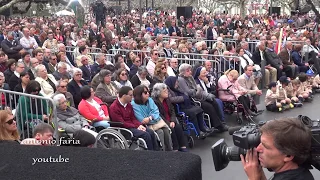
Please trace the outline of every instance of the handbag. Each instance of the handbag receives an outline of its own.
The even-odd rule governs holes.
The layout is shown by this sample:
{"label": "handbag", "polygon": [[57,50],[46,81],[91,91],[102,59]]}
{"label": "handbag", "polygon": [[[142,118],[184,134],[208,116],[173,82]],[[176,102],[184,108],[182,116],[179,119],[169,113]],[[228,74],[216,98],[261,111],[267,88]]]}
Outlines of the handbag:
{"label": "handbag", "polygon": [[168,127],[168,126],[164,120],[162,119],[160,119],[157,123],[152,125],[148,125],[148,127],[154,131],[155,131],[164,127]]}

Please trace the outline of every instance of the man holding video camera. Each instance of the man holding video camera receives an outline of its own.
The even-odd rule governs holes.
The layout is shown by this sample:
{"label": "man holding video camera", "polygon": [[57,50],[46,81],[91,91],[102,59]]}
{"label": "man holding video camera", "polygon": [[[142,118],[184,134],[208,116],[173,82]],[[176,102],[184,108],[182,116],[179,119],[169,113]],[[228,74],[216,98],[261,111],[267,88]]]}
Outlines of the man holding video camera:
{"label": "man holding video camera", "polygon": [[271,180],[315,180],[309,170],[301,166],[310,156],[311,140],[312,135],[310,129],[300,120],[296,118],[286,118],[279,120],[271,120],[261,127],[261,143],[255,148],[247,152],[246,156],[240,155],[241,160],[249,180],[267,180],[267,179],[261,167],[267,168],[275,172]]}

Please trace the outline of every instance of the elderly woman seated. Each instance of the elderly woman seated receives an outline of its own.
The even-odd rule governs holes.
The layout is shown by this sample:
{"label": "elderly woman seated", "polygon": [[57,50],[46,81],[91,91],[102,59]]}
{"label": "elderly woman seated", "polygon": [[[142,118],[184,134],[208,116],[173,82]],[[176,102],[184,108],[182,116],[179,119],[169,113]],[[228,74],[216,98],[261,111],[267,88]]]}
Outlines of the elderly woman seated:
{"label": "elderly woman seated", "polygon": [[239,74],[236,70],[229,70],[225,72],[225,75],[221,76],[218,81],[218,85],[219,89],[229,89],[229,91],[219,91],[219,97],[222,101],[226,101],[233,102],[237,100],[238,99],[248,113],[250,114],[254,113],[250,111],[250,101],[248,97],[246,96],[247,92],[245,89],[241,87],[237,81]]}
{"label": "elderly woman seated", "polygon": [[136,87],[139,85],[144,85],[148,87],[149,87],[150,83],[151,85],[152,79],[150,77],[148,72],[145,66],[140,66],[142,67],[138,67],[138,71],[137,72],[130,80],[134,89]]}
{"label": "elderly woman seated", "polygon": [[96,89],[95,93],[97,97],[101,99],[104,102],[108,104],[112,104],[113,102],[117,97],[118,91],[119,89],[117,85],[112,81],[111,80],[111,72],[108,70],[104,70],[106,71],[101,71],[100,75],[101,79],[100,83]]}
{"label": "elderly woman seated", "polygon": [[197,86],[197,85],[192,75],[192,66],[184,63],[179,68],[180,75],[179,76],[178,80],[179,86],[179,90],[184,93],[188,96],[190,96],[197,100],[201,102],[201,107],[204,111],[204,112],[208,114],[210,118],[211,125],[216,128],[221,132],[227,131],[228,127],[224,124],[222,124],[222,115],[220,110],[220,106],[218,104],[215,99],[215,96],[211,94],[204,91],[201,87]]}
{"label": "elderly woman seated", "polygon": [[97,97],[96,97],[94,92],[92,88],[91,87],[86,85],[81,88],[81,97],[82,99],[78,107],[80,114],[84,117],[89,121],[90,121],[92,126],[97,127],[101,127],[106,128],[110,127],[109,120],[110,120],[107,106]]}
{"label": "elderly woman seated", "polygon": [[59,128],[60,128],[64,129],[66,133],[73,133],[83,128],[84,127],[89,127],[89,123],[87,121],[84,117],[80,115],[79,111],[73,107],[68,106],[67,104],[68,102],[66,98],[63,94],[58,94],[53,97],[53,100],[57,107],[57,119]]}
{"label": "elderly woman seated", "polygon": [[186,147],[187,143],[187,141],[182,128],[180,124],[177,123],[177,120],[174,107],[169,99],[169,94],[168,89],[166,85],[162,83],[157,83],[153,86],[152,97],[159,110],[160,114],[160,115],[170,128],[172,133],[171,134],[172,141],[173,145],[173,150],[175,151],[179,150],[183,152],[187,151]]}
{"label": "elderly woman seated", "polygon": [[40,92],[44,97],[48,97],[51,98],[55,92],[56,90],[56,85],[57,83],[53,75],[47,73],[46,67],[42,64],[41,64],[37,66],[36,66],[35,70],[36,76],[35,80],[40,83],[41,90]]}
{"label": "elderly woman seated", "polygon": [[170,132],[170,130],[168,126],[160,115],[159,110],[152,98],[149,97],[149,91],[147,87],[143,85],[140,85],[135,88],[133,93],[134,99],[131,103],[133,107],[135,117],[144,125],[146,125],[151,129],[155,131],[159,136],[162,144],[165,151],[171,151],[172,149],[172,142]]}

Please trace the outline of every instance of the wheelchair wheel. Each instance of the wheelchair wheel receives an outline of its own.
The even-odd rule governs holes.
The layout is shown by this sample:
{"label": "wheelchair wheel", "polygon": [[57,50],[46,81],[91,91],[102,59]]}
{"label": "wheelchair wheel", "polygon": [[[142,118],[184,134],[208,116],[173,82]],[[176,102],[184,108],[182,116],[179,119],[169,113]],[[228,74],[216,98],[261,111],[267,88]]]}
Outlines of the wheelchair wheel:
{"label": "wheelchair wheel", "polygon": [[129,146],[127,141],[123,135],[117,131],[112,129],[105,129],[101,131],[100,131],[97,136],[96,138],[96,142],[94,146],[94,147],[98,148],[111,149],[128,149]]}
{"label": "wheelchair wheel", "polygon": [[194,146],[194,140],[192,136],[188,136],[187,138],[188,140],[188,144],[189,148],[193,148]]}

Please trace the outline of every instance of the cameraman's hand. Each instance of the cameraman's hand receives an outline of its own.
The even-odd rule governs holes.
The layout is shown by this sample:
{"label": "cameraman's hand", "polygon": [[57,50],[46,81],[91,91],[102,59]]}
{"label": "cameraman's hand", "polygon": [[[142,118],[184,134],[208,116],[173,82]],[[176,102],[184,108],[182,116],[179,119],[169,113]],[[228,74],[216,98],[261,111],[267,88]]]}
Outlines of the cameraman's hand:
{"label": "cameraman's hand", "polygon": [[247,175],[249,180],[259,180],[263,178],[264,177],[264,173],[261,166],[260,165],[258,161],[258,154],[256,149],[255,148],[247,151],[246,157],[244,157],[241,153],[240,157],[245,171]]}

